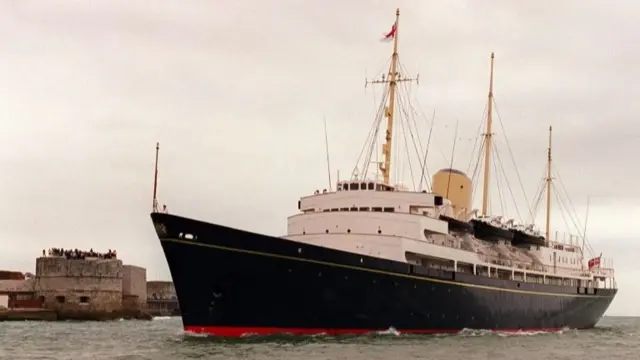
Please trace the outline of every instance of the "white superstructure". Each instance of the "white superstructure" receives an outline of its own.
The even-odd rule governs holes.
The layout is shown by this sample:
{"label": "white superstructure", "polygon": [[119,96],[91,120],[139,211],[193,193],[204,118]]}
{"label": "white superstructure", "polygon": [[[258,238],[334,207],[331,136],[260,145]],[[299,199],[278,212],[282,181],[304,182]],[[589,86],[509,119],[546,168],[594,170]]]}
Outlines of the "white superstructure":
{"label": "white superstructure", "polygon": [[318,192],[301,198],[299,202],[300,213],[288,218],[288,229],[286,238],[304,243],[402,262],[413,263],[488,276],[520,280],[529,282],[599,288],[615,288],[614,271],[610,260],[602,259],[600,265],[589,270],[580,245],[553,241],[550,247],[531,245],[514,246],[504,242],[490,242],[477,239],[471,235],[450,233],[447,221],[439,220],[439,215],[452,216],[450,201],[434,193],[398,191],[393,187],[377,181],[347,181],[337,183],[337,191]]}

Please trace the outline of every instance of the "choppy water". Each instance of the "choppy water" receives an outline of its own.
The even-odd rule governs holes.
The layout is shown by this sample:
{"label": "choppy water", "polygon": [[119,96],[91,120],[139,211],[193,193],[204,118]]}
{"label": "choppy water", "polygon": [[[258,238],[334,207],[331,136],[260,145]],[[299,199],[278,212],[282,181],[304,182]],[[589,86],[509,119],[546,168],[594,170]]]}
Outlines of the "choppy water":
{"label": "choppy water", "polygon": [[596,329],[584,331],[567,330],[555,333],[537,334],[494,334],[483,332],[467,332],[457,335],[438,336],[430,335],[400,335],[391,333],[366,336],[329,337],[325,336],[305,337],[280,336],[276,337],[250,337],[242,339],[224,340],[186,335],[182,332],[180,318],[167,318],[150,321],[79,322],[44,323],[40,322],[14,322],[0,323],[0,359],[74,359],[152,359],[156,360],[203,359],[272,359],[276,360],[299,359],[311,360],[330,359],[382,359],[386,360],[405,359],[505,359],[512,360],[547,359],[572,359],[603,358],[619,360],[640,360],[640,318],[609,318],[603,319]]}

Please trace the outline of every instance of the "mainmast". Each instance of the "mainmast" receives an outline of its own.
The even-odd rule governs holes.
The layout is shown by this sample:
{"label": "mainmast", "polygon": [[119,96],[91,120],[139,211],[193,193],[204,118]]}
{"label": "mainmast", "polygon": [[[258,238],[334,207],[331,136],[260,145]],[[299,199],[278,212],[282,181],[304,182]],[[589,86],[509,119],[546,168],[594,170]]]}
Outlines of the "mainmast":
{"label": "mainmast", "polygon": [[393,37],[394,47],[389,71],[386,79],[384,76],[379,80],[367,81],[367,83],[378,84],[382,83],[389,84],[388,98],[382,100],[388,102],[385,108],[385,115],[387,118],[387,127],[385,135],[385,142],[382,150],[384,157],[384,161],[378,165],[382,174],[384,183],[390,185],[391,156],[392,148],[392,140],[397,84],[400,82],[413,81],[417,82],[417,78],[414,79],[401,76],[397,70],[399,61],[398,50],[399,9],[396,9],[396,20],[390,32],[385,35],[384,41]]}
{"label": "mainmast", "polygon": [[384,183],[390,185],[390,176],[392,141],[392,135],[394,115],[396,86],[398,55],[398,37],[399,15],[399,7],[396,11],[396,20],[394,24],[395,33],[394,34],[394,44],[390,70],[388,79],[389,85],[389,96],[388,105],[386,109],[387,125],[385,140],[385,144],[383,146],[384,164],[380,164],[379,167],[382,174]]}
{"label": "mainmast", "polygon": [[154,178],[153,195],[152,212],[158,212],[157,190],[158,176],[158,168],[159,146],[159,142],[156,143],[155,162]]}
{"label": "mainmast", "polygon": [[482,214],[483,216],[487,215],[487,210],[489,194],[489,184],[490,166],[492,142],[492,116],[493,94],[493,85],[494,63],[494,52],[491,53],[490,70],[490,80],[488,96],[486,131],[484,135],[484,148],[485,152],[484,167],[483,194],[482,203]]}
{"label": "mainmast", "polygon": [[549,246],[550,240],[550,223],[551,201],[552,175],[552,126],[549,126],[548,152],[547,172],[546,183],[546,238],[547,246]]}

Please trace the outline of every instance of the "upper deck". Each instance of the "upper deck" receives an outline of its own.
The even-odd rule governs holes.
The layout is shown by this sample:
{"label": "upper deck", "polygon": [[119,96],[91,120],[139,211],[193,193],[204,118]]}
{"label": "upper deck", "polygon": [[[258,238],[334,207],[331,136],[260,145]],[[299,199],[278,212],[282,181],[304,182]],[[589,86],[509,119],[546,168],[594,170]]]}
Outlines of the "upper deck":
{"label": "upper deck", "polygon": [[337,190],[333,192],[316,190],[312,195],[301,197],[299,203],[299,210],[304,213],[315,212],[345,211],[401,212],[432,216],[438,214],[451,215],[450,202],[441,196],[424,191],[420,192],[408,191],[373,180],[338,181]]}

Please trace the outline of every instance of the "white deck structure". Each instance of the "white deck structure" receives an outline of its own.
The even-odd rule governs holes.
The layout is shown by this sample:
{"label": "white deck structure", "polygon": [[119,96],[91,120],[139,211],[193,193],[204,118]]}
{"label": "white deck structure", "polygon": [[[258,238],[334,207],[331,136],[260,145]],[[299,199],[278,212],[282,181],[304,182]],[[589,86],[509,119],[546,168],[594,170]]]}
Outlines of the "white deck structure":
{"label": "white deck structure", "polygon": [[449,201],[435,194],[424,192],[397,191],[394,187],[376,181],[346,181],[337,183],[337,192],[318,192],[301,198],[299,202],[300,213],[288,218],[288,229],[286,238],[304,243],[397,261],[437,267],[483,275],[530,282],[593,288],[612,288],[616,286],[611,261],[601,258],[601,264],[589,270],[586,265],[582,249],[579,245],[551,241],[551,247],[531,245],[514,246],[503,242],[490,242],[477,239],[470,235],[458,235],[449,231],[447,222],[439,219],[439,215],[453,216]]}

